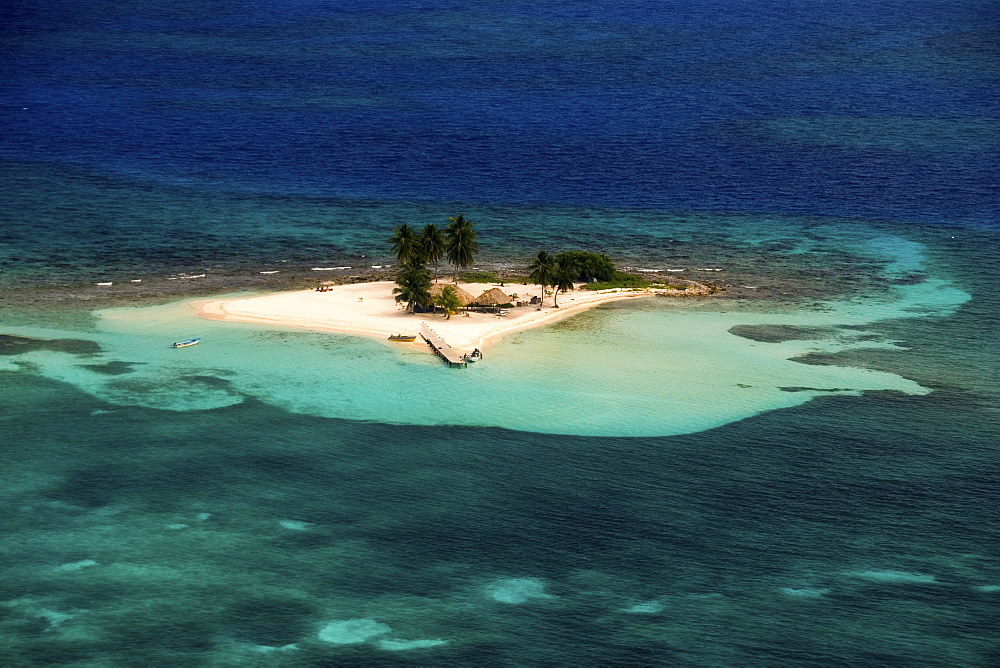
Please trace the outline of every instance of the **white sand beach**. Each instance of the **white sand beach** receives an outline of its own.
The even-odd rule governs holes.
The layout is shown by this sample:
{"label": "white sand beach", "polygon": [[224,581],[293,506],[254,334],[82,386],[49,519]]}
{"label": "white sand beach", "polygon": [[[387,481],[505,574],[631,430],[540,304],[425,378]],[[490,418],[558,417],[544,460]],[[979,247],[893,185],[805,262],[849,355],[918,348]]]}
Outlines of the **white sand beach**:
{"label": "white sand beach", "polygon": [[[618,290],[595,291],[577,290],[559,295],[559,308],[553,307],[552,297],[547,295],[543,309],[534,304],[511,308],[505,316],[488,313],[460,313],[448,319],[441,313],[407,314],[404,306],[395,302],[392,291],[396,283],[385,281],[334,286],[322,293],[313,289],[269,294],[245,298],[196,302],[198,316],[208,319],[264,323],[365,336],[383,340],[394,334],[416,334],[424,322],[456,349],[469,351],[478,348],[483,349],[509,333],[553,322],[606,302],[652,296],[652,291]],[[507,295],[516,294],[524,301],[539,293],[537,286],[478,283],[459,286],[475,296],[493,287],[503,290]],[[427,349],[418,336],[416,343],[395,345],[415,345]]]}

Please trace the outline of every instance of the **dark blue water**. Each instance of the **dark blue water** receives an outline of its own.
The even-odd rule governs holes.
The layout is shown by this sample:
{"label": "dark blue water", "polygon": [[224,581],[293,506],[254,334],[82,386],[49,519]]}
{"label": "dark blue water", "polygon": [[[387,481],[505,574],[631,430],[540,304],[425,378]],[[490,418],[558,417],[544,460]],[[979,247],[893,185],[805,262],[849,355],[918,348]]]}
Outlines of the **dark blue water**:
{"label": "dark blue water", "polygon": [[[569,665],[997,665],[1000,610],[998,315],[998,23],[995,3],[966,1],[854,2],[319,2],[11,2],[0,9],[1,278],[22,297],[40,283],[101,281],[97,269],[161,272],[297,261],[384,254],[383,239],[398,222],[440,222],[464,209],[478,221],[487,253],[504,260],[580,240],[620,257],[672,256],[854,289],[846,275],[876,276],[879,264],[820,231],[835,223],[863,240],[891,233],[924,244],[924,268],[973,295],[954,315],[877,323],[871,330],[900,349],[853,350],[803,361],[891,370],[934,390],[926,396],[829,397],[700,433],[670,438],[583,438],[472,428],[383,425],[302,416],[256,400],[217,410],[176,412],[110,404],[43,375],[19,342],[0,341],[0,663],[7,665]],[[22,305],[0,304],[0,323],[60,322],[86,341],[85,303]],[[93,368],[86,344],[34,344],[129,385],[128,364]],[[225,388],[217,369],[194,369],[192,379]],[[687,244],[679,256],[665,250],[675,237]]]}
{"label": "dark blue water", "polygon": [[993,226],[997,217],[996,12],[991,3],[967,1],[794,3],[782,2],[581,2],[327,3],[132,3],[126,11],[117,2],[15,2],[5,4],[2,158],[80,164],[148,181],[252,192],[317,194],[370,199],[526,203],[845,215]]}

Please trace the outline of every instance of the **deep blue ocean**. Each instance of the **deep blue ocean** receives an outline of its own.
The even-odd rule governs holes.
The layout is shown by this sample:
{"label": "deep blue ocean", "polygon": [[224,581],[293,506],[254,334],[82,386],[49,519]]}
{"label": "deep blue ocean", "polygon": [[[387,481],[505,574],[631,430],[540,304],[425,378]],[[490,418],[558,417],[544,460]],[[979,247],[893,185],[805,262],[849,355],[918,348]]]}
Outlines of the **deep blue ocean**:
{"label": "deep blue ocean", "polygon": [[[149,2],[7,0],[0,10],[0,664],[6,666],[324,666],[347,665],[994,666],[1000,663],[1000,176],[1000,6],[987,0],[417,1]],[[599,250],[632,267],[721,268],[709,277],[747,290],[770,289],[767,300],[728,297],[686,305],[688,310],[830,312],[823,298],[865,303],[909,286],[947,286],[968,300],[918,301],[903,314],[832,324],[845,344],[797,357],[806,365],[866,368],[910,379],[928,391],[828,392],[809,401],[685,435],[624,437],[634,416],[623,408],[621,437],[562,435],[484,426],[331,417],[249,385],[243,369],[208,363],[152,386],[156,358],[108,359],[99,317],[90,313],[97,283],[114,283],[111,299],[155,298],[169,277],[206,274],[220,292],[249,286],[265,271],[309,276],[310,267],[379,265],[390,260],[386,239],[396,224],[442,224],[460,212],[477,221],[484,267],[520,267],[541,248]],[[623,305],[561,323],[550,336],[609,331]],[[164,408],[182,384],[235,398],[213,407]],[[780,329],[743,331],[762,348],[833,334]],[[638,318],[664,318],[663,355],[677,353],[668,307],[648,304]],[[586,411],[573,396],[545,393],[539,408]],[[277,333],[265,347],[327,345]],[[338,355],[379,355],[379,349],[338,342]],[[468,402],[488,414],[489,387]],[[360,376],[343,394],[363,397],[367,382]],[[543,346],[541,332],[509,345]]]}

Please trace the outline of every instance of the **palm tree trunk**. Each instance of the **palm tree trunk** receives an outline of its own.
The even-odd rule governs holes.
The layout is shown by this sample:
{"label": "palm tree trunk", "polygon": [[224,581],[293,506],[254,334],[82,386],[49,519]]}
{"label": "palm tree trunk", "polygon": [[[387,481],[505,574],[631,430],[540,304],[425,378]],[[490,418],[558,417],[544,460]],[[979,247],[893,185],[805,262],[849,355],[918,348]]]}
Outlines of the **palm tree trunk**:
{"label": "palm tree trunk", "polygon": [[554,307],[558,309],[557,299],[558,291],[558,286],[554,286],[553,298],[554,300]]}

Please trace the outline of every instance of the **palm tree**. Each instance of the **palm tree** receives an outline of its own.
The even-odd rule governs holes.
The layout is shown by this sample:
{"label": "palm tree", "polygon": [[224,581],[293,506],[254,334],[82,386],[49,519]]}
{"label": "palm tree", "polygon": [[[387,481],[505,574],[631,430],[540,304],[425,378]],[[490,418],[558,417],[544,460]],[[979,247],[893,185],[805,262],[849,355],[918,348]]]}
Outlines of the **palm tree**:
{"label": "palm tree", "polygon": [[554,307],[558,307],[557,300],[557,296],[560,291],[574,290],[574,282],[578,269],[573,263],[569,262],[564,263],[555,260],[553,273],[551,279],[551,284],[554,289]]}
{"label": "palm tree", "polygon": [[405,302],[407,306],[407,313],[413,313],[415,305],[426,306],[431,304],[433,300],[430,294],[430,274],[419,259],[406,264],[397,277],[396,282],[399,287],[393,289],[393,293],[397,302]]}
{"label": "palm tree", "polygon": [[441,230],[435,224],[429,224],[424,227],[420,239],[424,258],[427,262],[433,264],[434,268],[434,282],[437,283],[438,275],[438,266],[440,261],[444,254],[446,246],[446,240]]}
{"label": "palm tree", "polygon": [[453,286],[447,285],[442,288],[441,293],[435,298],[435,304],[442,307],[446,314],[446,320],[461,309],[462,303],[456,290]]}
{"label": "palm tree", "polygon": [[541,286],[542,294],[542,305],[544,302],[545,287],[552,284],[556,264],[548,252],[543,250],[538,252],[537,256],[528,267],[529,277],[533,283]]}
{"label": "palm tree", "polygon": [[479,248],[474,227],[475,223],[466,220],[463,214],[449,219],[451,221],[446,230],[447,237],[446,254],[449,261],[454,266],[454,281],[457,285],[459,268],[465,268],[473,264],[475,254],[479,252]]}
{"label": "palm tree", "polygon": [[392,250],[395,255],[400,265],[405,265],[423,257],[423,247],[413,228],[404,223],[394,229],[393,236],[388,240],[392,245]]}

